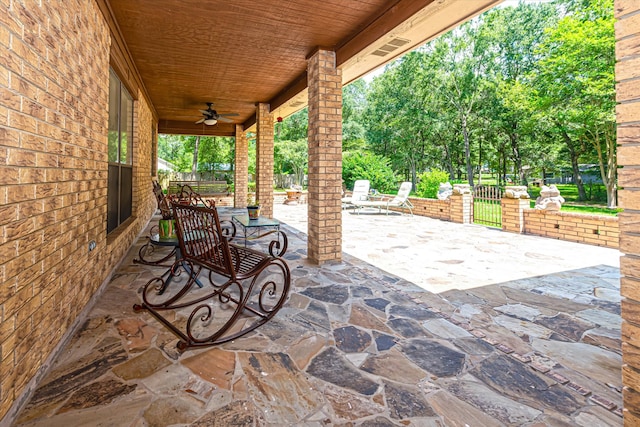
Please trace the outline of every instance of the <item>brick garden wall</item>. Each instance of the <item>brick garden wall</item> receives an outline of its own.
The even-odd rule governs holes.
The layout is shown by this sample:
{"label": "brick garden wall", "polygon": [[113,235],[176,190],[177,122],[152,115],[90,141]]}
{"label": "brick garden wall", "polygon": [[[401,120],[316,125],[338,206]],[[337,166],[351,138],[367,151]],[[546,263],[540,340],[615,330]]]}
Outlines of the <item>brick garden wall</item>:
{"label": "brick garden wall", "polygon": [[[569,241],[619,249],[619,217],[578,214],[574,213],[543,211],[529,208],[529,199],[502,199],[502,222],[504,231],[533,235]],[[413,214],[421,216],[461,223],[465,223],[466,218],[472,217],[472,199],[470,195],[467,200],[461,197],[445,200],[429,199],[410,197],[409,201],[414,205]],[[402,210],[397,208],[392,208],[393,212]],[[456,212],[466,212],[463,216]],[[393,195],[384,195],[389,197]]]}
{"label": "brick garden wall", "polygon": [[524,233],[574,242],[591,244],[599,246],[604,246],[617,249],[619,245],[619,225],[617,217],[578,214],[561,212],[550,212],[533,209],[526,209],[523,211],[524,217]]}
{"label": "brick garden wall", "polygon": [[[451,216],[450,207],[451,209],[451,204],[449,200],[427,199],[410,197],[409,200],[414,206],[413,213],[416,215],[424,216],[437,219],[446,220],[450,220]],[[401,209],[393,209],[391,210],[401,211]]]}
{"label": "brick garden wall", "polygon": [[[131,94],[138,99],[135,103],[133,218],[116,232],[106,235],[107,141],[110,33],[103,16],[93,1],[25,2],[0,0],[0,178],[0,416],[0,425],[11,416],[47,368],[52,355],[71,332],[83,310],[91,301],[155,210],[151,187],[151,151],[154,120],[150,109],[139,92]],[[87,246],[92,239],[97,243],[96,249],[90,253]]]}

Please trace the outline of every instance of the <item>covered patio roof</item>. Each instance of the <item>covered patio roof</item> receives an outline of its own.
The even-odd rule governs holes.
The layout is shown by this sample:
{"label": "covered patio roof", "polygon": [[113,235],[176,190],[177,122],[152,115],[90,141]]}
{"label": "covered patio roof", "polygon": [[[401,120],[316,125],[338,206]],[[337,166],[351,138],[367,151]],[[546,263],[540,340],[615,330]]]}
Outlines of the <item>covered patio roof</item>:
{"label": "covered patio roof", "polygon": [[[218,0],[97,0],[117,39],[111,42],[121,54],[112,57],[112,61],[134,62],[127,67],[137,70],[138,76],[120,76],[129,87],[142,87],[151,101],[159,122],[159,133],[235,136],[235,124],[241,124],[245,130],[251,130],[256,124],[256,103],[268,103],[274,116],[286,117],[307,105],[307,57],[319,48],[335,51],[337,65],[341,70],[344,85],[501,2],[497,0],[358,0],[346,2],[335,0],[250,1],[244,0],[229,2]],[[230,123],[219,123],[213,126],[195,125],[208,101],[219,114],[237,113]]]}

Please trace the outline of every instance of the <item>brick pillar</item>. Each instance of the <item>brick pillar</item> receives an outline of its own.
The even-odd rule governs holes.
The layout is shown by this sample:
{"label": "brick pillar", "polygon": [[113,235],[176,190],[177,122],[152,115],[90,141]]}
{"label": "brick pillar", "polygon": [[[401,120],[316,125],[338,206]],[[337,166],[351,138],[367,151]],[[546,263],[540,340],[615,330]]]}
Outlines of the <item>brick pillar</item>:
{"label": "brick pillar", "polygon": [[640,426],[640,237],[638,233],[640,220],[640,142],[640,25],[638,25],[640,14],[640,3],[636,0],[615,0],[615,14],[617,21],[615,28],[616,44],[616,93],[618,104],[616,108],[617,124],[618,162],[623,168],[618,169],[619,203],[625,212],[619,216],[620,232],[620,250],[623,255],[621,259],[622,337],[623,365],[622,370],[623,388],[624,426]]}
{"label": "brick pillar", "polygon": [[261,103],[257,104],[256,122],[257,128],[256,151],[256,198],[260,203],[261,208],[260,215],[270,218],[273,217],[273,199],[274,195],[273,186],[274,178],[273,174],[274,162],[274,125],[273,114],[271,113],[269,104]]}
{"label": "brick pillar", "polygon": [[502,218],[502,230],[504,231],[516,233],[520,234],[524,232],[524,209],[529,208],[530,206],[530,199],[510,198],[503,197],[501,200]]}
{"label": "brick pillar", "polygon": [[450,197],[450,221],[457,223],[468,224],[473,223],[473,196],[469,193],[464,194],[452,194]]}
{"label": "brick pillar", "polygon": [[243,129],[242,125],[236,125],[235,138],[235,156],[234,193],[234,207],[239,208],[243,208],[247,206],[248,188],[248,144],[246,134]]}
{"label": "brick pillar", "polygon": [[341,71],[336,67],[334,51],[318,50],[308,60],[308,96],[309,114],[308,137],[308,258],[319,264],[333,260],[341,261],[342,252],[341,241],[342,227],[341,195],[342,181],[342,86]]}

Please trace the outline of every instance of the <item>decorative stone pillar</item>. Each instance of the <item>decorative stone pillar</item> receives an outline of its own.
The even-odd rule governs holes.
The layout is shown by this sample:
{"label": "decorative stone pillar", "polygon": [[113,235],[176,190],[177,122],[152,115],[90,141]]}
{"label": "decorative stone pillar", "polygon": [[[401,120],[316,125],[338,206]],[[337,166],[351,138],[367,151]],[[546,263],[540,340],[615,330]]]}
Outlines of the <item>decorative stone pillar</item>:
{"label": "decorative stone pillar", "polygon": [[536,199],[535,208],[540,210],[551,211],[560,211],[562,205],[565,201],[563,197],[560,194],[560,192],[555,185],[546,186],[544,184],[541,188],[540,196]]}
{"label": "decorative stone pillar", "polygon": [[320,264],[330,261],[340,261],[342,253],[342,222],[341,199],[342,177],[342,86],[341,71],[336,66],[335,51],[318,50],[308,58],[308,99],[309,111],[308,140],[308,255],[309,259]]}
{"label": "decorative stone pillar", "polygon": [[624,421],[625,426],[640,426],[640,236],[638,232],[640,221],[640,136],[640,34],[639,18],[640,14],[640,3],[636,0],[615,0],[615,16],[617,20],[615,28],[616,44],[616,63],[615,74],[617,82],[616,93],[618,104],[616,108],[618,150],[617,154],[619,166],[625,166],[618,169],[619,204],[625,211],[619,215],[621,263],[622,331],[623,368],[622,366]]}
{"label": "decorative stone pillar", "polygon": [[256,121],[257,128],[256,151],[256,200],[259,201],[261,209],[260,214],[269,218],[273,217],[273,199],[274,195],[273,186],[274,178],[273,174],[274,162],[274,121],[269,104],[261,103],[257,104]]}
{"label": "decorative stone pillar", "polygon": [[234,186],[234,207],[239,208],[243,208],[247,206],[248,188],[248,141],[242,125],[235,125],[235,163]]}
{"label": "decorative stone pillar", "polygon": [[450,198],[449,196],[450,204],[450,220],[456,223],[469,224],[473,223],[473,196],[471,193],[469,184],[454,184]]}

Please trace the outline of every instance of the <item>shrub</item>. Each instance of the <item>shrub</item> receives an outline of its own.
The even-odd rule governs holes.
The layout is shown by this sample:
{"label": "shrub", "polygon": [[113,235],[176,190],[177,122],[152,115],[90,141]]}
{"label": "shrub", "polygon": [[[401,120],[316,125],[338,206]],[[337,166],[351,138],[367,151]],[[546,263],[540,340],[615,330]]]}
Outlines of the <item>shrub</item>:
{"label": "shrub", "polygon": [[397,180],[386,158],[381,156],[366,152],[347,152],[343,154],[343,169],[342,174],[343,180],[347,188],[352,189],[355,181],[361,179],[370,180],[370,189],[374,189],[384,193],[393,193],[397,192]]}
{"label": "shrub", "polygon": [[449,178],[449,174],[446,172],[435,168],[434,170],[424,173],[419,176],[419,181],[417,185],[416,193],[419,197],[428,198],[437,198],[437,195],[440,183],[448,182]]}

